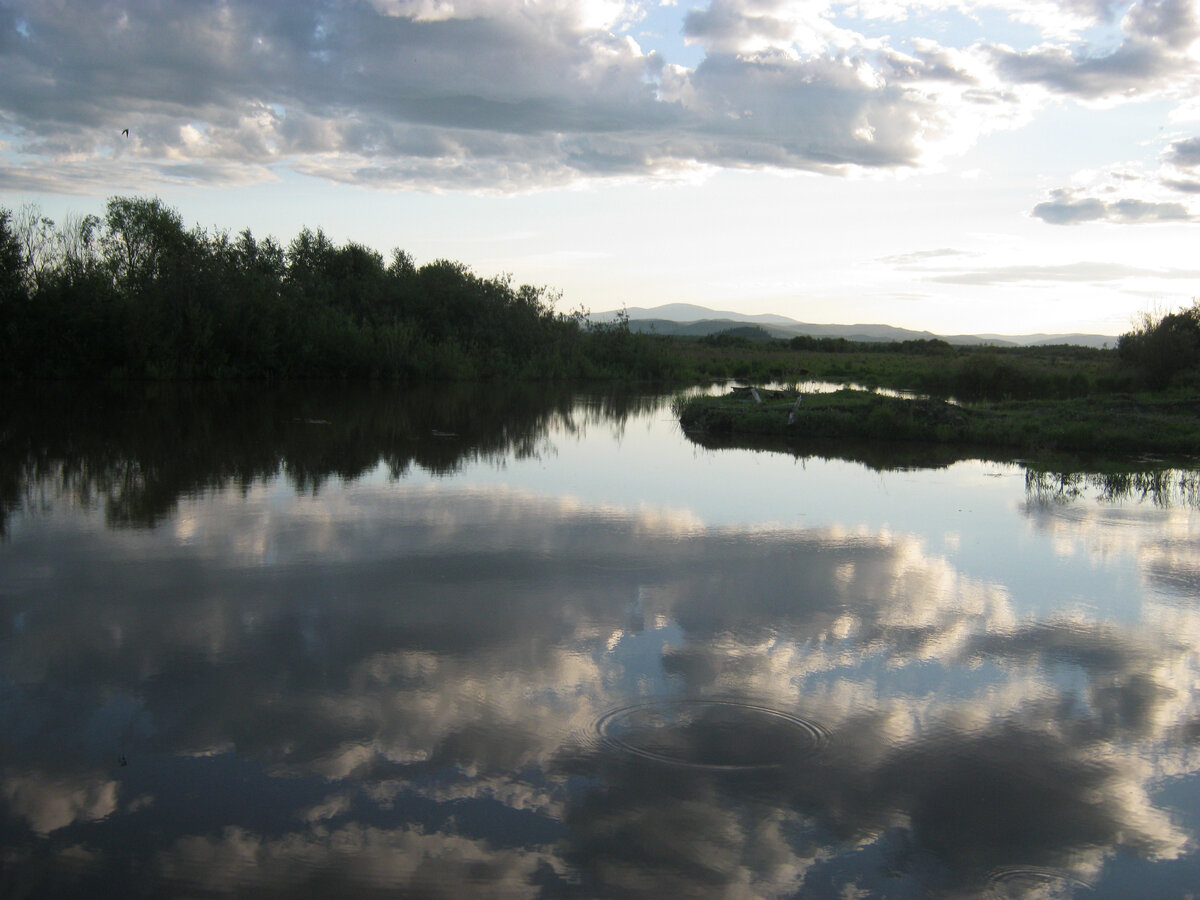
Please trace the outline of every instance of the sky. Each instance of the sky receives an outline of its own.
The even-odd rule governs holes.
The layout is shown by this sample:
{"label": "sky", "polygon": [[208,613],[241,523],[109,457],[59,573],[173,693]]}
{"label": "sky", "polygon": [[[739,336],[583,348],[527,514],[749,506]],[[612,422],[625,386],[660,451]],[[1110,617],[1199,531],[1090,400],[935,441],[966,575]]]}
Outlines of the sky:
{"label": "sky", "polygon": [[558,291],[563,312],[687,302],[744,313],[779,313],[805,322],[888,324],[940,333],[1122,333],[1140,312],[1169,312],[1200,297],[1200,0],[298,0],[0,0],[0,208],[35,206],[54,220],[102,211],[110,196],[158,196],[193,226],[291,240],[303,227],[322,228],[333,240],[408,251],[419,264],[443,258],[464,262],[481,276],[502,275]]}

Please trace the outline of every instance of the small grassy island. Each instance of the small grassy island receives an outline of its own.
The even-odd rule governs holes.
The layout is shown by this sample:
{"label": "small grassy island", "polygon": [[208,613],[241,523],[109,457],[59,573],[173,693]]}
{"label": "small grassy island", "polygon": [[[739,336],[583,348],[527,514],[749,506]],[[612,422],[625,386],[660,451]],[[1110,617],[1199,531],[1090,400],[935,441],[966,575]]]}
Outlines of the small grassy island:
{"label": "small grassy island", "polygon": [[990,402],[962,405],[935,398],[908,398],[882,395],[868,390],[844,388],[830,393],[801,393],[797,391],[736,388],[722,397],[700,396],[677,400],[676,411],[685,430],[716,435],[768,435],[807,439],[827,438],[878,441],[901,441],[986,446],[1036,452],[1063,450],[1129,453],[1194,454],[1200,446],[1200,398],[1112,395],[1079,398]]}

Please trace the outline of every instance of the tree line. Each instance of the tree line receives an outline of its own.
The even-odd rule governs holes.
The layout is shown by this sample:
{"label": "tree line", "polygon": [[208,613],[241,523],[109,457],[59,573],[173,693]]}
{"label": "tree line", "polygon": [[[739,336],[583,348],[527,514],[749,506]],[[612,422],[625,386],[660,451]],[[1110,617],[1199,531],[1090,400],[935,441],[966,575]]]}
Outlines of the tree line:
{"label": "tree line", "polygon": [[558,295],[544,287],[514,284],[509,276],[481,278],[461,263],[441,259],[419,267],[405,250],[393,250],[390,259],[355,241],[336,246],[321,230],[304,229],[285,247],[272,238],[185,227],[180,215],[157,198],[117,197],[108,200],[104,216],[86,215],[55,223],[32,207],[0,210],[0,378],[264,379],[359,378],[410,381],[507,377],[521,379],[603,378],[654,379],[669,376],[672,365],[660,339],[631,332],[625,319],[605,325],[590,324],[582,310],[569,315],[555,311]]}

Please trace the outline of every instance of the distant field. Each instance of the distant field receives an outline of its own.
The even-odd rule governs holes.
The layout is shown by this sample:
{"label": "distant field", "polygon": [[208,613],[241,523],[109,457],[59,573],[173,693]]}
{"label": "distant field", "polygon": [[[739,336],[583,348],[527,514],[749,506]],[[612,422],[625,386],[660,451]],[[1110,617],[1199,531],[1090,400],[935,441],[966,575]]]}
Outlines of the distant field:
{"label": "distant field", "polygon": [[663,338],[670,353],[678,360],[678,368],[695,378],[734,378],[757,382],[773,381],[787,383],[815,379],[897,389],[967,400],[991,400],[1078,397],[1137,389],[1136,374],[1121,362],[1115,351],[1064,345],[1008,348],[952,346],[936,340],[881,344],[865,344],[834,340],[769,341]]}

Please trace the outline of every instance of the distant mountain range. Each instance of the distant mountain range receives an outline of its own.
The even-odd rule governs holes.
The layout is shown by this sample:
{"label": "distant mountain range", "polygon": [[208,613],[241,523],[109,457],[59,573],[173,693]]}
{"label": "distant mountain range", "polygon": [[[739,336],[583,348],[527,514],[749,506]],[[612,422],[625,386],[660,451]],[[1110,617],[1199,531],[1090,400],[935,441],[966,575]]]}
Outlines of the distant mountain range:
{"label": "distant mountain range", "polygon": [[[953,344],[983,344],[1001,346],[1035,346],[1051,344],[1069,344],[1100,348],[1116,346],[1116,338],[1109,335],[1076,333],[1062,334],[1017,334],[942,335],[879,324],[861,324],[845,325],[804,323],[781,315],[769,314],[752,315],[734,312],[714,310],[701,306],[683,303],[672,303],[651,308],[631,307],[626,309],[632,330],[668,335],[682,335],[700,337],[751,325],[757,326],[770,337],[787,339],[798,335],[840,338],[856,341],[900,341],[938,338]],[[590,314],[589,319],[598,322],[609,322],[615,320],[620,311],[612,310]]]}

